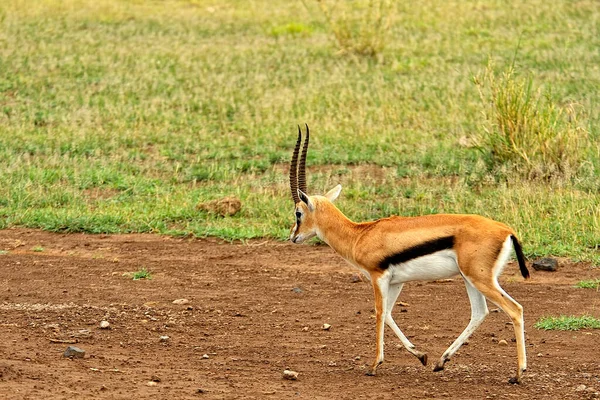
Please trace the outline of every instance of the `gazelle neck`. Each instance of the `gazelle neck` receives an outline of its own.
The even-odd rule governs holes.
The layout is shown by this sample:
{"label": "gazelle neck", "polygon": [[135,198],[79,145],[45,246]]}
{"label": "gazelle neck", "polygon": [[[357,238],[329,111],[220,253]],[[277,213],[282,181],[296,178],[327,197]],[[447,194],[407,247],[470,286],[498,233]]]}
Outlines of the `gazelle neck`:
{"label": "gazelle neck", "polygon": [[317,236],[343,257],[348,260],[352,260],[353,246],[360,232],[357,224],[349,219],[336,207],[330,201],[319,205],[322,208],[318,214],[317,223]]}

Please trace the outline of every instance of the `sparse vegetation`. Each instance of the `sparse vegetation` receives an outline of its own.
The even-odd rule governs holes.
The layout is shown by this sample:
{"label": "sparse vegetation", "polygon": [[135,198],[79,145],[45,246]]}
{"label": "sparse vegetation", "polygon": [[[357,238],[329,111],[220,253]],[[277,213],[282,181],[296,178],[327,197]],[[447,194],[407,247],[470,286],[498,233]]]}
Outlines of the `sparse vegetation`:
{"label": "sparse vegetation", "polygon": [[45,250],[44,247],[40,246],[34,246],[31,250],[35,252],[43,252]]}
{"label": "sparse vegetation", "polygon": [[582,329],[600,329],[600,319],[588,315],[580,316],[563,316],[557,317],[549,316],[541,318],[533,326],[538,329],[549,330],[576,331]]}
{"label": "sparse vegetation", "polygon": [[583,280],[578,282],[575,286],[578,288],[590,289],[594,289],[598,290],[600,287],[600,279],[591,279],[587,280]]}
{"label": "sparse vegetation", "polygon": [[[353,220],[368,220],[392,214],[409,215],[443,212],[480,213],[513,226],[518,232],[528,256],[553,255],[600,263],[598,189],[600,185],[600,94],[597,89],[600,71],[589,66],[600,65],[600,36],[595,22],[600,16],[600,9],[591,3],[554,2],[490,3],[483,7],[473,2],[339,2],[338,7],[361,6],[347,13],[348,21],[368,21],[365,6],[384,7],[385,15],[373,8],[370,21],[380,21],[381,44],[373,47],[377,57],[338,57],[331,47],[332,30],[316,4],[278,0],[247,5],[237,2],[180,1],[80,0],[0,1],[0,228],[23,226],[62,232],[114,233],[141,232],[243,239],[268,236],[284,239],[293,220],[286,175],[296,124],[308,123],[313,131],[309,190],[317,193],[341,183],[345,186],[338,205]],[[488,121],[472,77],[487,69],[491,57],[496,78],[511,67],[518,38],[522,38],[511,79],[532,79],[531,92],[543,105],[551,85],[550,115],[580,133],[576,156],[564,152],[531,159],[536,167],[523,173],[501,163],[490,169],[476,148],[461,144],[460,137],[474,137]],[[241,212],[227,218],[197,209],[198,205],[230,196],[241,199]],[[568,104],[578,104],[576,125],[568,125]],[[553,179],[533,180],[528,178],[551,175]]]}
{"label": "sparse vegetation", "polygon": [[144,267],[143,266],[140,270],[133,272],[129,274],[132,278],[133,280],[152,279],[151,272]]}

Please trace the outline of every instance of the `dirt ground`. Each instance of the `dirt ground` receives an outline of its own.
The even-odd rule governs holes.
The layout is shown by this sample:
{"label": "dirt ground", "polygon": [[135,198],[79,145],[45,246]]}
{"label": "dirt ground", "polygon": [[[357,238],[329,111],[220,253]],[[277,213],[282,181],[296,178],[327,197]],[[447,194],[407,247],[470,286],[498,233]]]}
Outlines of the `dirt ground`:
{"label": "dirt ground", "polygon": [[[575,399],[600,397],[600,330],[571,332],[539,331],[532,326],[543,315],[600,313],[599,292],[572,287],[580,279],[599,278],[600,271],[584,264],[564,264],[556,273],[531,271],[533,277],[525,283],[512,263],[502,277],[503,287],[525,307],[529,367],[521,386],[506,383],[516,370],[516,351],[513,330],[505,313],[492,311],[486,321],[441,373],[431,372],[436,360],[465,327],[471,312],[462,280],[407,284],[394,311],[395,319],[417,348],[429,354],[430,365],[424,367],[402,347],[389,328],[386,332],[386,360],[375,377],[364,376],[365,365],[374,359],[375,325],[371,285],[353,278],[354,270],[326,246],[295,245],[270,241],[229,244],[214,240],[177,239],[151,235],[62,235],[22,229],[0,230],[0,398],[13,399],[150,398],[165,399],[362,399],[440,398],[473,399],[540,398]],[[86,350],[85,358],[66,359],[62,354],[70,344]],[[145,267],[153,273],[150,280],[134,280],[127,274]],[[281,373],[288,368],[300,373],[296,381],[284,380]],[[102,320],[110,322],[110,329],[99,329]],[[188,304],[173,304],[176,299],[189,299]],[[328,331],[322,329],[324,323],[332,325]]]}

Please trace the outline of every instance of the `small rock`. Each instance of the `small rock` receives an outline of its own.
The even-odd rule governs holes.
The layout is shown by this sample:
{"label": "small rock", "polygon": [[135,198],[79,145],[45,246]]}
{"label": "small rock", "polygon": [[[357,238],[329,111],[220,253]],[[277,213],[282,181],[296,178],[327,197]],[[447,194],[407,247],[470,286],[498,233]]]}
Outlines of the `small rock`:
{"label": "small rock", "polygon": [[99,325],[100,329],[110,329],[110,323],[108,321],[104,320],[102,321],[101,321]]}
{"label": "small rock", "polygon": [[536,270],[541,271],[550,271],[552,272],[557,270],[558,266],[558,262],[556,259],[552,258],[542,258],[537,260],[532,263],[532,267]]}
{"label": "small rock", "polygon": [[309,330],[308,326],[306,326],[301,329],[301,330],[305,332]]}
{"label": "small rock", "polygon": [[159,337],[159,341],[165,343],[163,342],[168,342],[170,338],[169,336],[165,335]]}
{"label": "small rock", "polygon": [[577,386],[575,390],[577,392],[581,392],[586,390],[587,388],[587,386],[582,384],[578,386]]}
{"label": "small rock", "polygon": [[196,392],[196,393],[201,394],[207,393],[206,392],[206,390],[202,389],[203,388],[198,388]]}
{"label": "small rock", "polygon": [[297,380],[298,376],[298,372],[297,372],[290,370],[284,370],[283,373],[283,378],[289,380]]}
{"label": "small rock", "polygon": [[202,358],[205,359],[209,359],[209,355],[207,354],[203,354]]}
{"label": "small rock", "polygon": [[539,353],[535,356],[539,357],[543,357],[543,354],[541,353]]}
{"label": "small rock", "polygon": [[356,356],[354,359],[358,361],[359,360],[361,359],[361,356]]}
{"label": "small rock", "polygon": [[153,381],[149,381],[145,384],[148,386],[157,386],[158,384],[157,382]]}
{"label": "small rock", "polygon": [[63,355],[65,356],[63,357],[74,358],[83,358],[85,355],[85,350],[79,348],[75,346],[68,346]]}
{"label": "small rock", "polygon": [[172,302],[173,304],[180,305],[184,305],[189,303],[190,301],[187,299],[183,298],[181,299],[177,299]]}
{"label": "small rock", "polygon": [[152,376],[151,377],[151,381],[156,382],[161,382],[161,381],[160,377],[159,377],[155,375],[154,375]]}
{"label": "small rock", "polygon": [[358,273],[353,273],[350,279],[351,282],[354,283],[363,282],[362,275]]}
{"label": "small rock", "polygon": [[44,326],[46,327],[45,328],[54,330],[55,331],[60,331],[60,327],[59,324],[49,324]]}
{"label": "small rock", "polygon": [[503,339],[498,341],[498,345],[505,346],[509,345],[508,344],[506,340]]}
{"label": "small rock", "polygon": [[322,327],[322,329],[327,331],[330,330],[331,326],[330,324],[324,323]]}
{"label": "small rock", "polygon": [[298,287],[295,287],[291,290],[295,293],[302,293],[303,291],[302,289]]}

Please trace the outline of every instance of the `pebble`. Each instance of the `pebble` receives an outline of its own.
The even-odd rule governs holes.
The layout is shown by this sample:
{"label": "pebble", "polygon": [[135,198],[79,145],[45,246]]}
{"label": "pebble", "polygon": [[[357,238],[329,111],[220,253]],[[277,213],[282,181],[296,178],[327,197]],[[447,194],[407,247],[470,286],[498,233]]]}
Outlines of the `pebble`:
{"label": "pebble", "polygon": [[184,305],[189,303],[190,301],[190,300],[183,298],[179,299],[177,299],[172,302],[173,304],[180,305]]}
{"label": "pebble", "polygon": [[508,345],[507,341],[503,339],[498,341],[498,345],[504,346]]}
{"label": "pebble", "polygon": [[68,346],[63,355],[65,356],[63,357],[76,358],[83,358],[85,355],[85,350],[82,349],[75,346]]}
{"label": "pebble", "polygon": [[289,380],[297,380],[298,376],[298,372],[297,372],[290,370],[284,370],[283,373],[283,378]]}
{"label": "pebble", "polygon": [[209,359],[209,355],[207,354],[203,354],[202,358],[205,359]]}
{"label": "pebble", "polygon": [[170,338],[169,336],[165,335],[164,336],[160,336],[159,338],[160,342],[168,342]]}
{"label": "pebble", "polygon": [[579,392],[584,391],[587,389],[587,386],[582,384],[576,387],[575,391]]}
{"label": "pebble", "polygon": [[330,324],[324,323],[322,327],[323,330],[328,330],[326,331],[330,330],[331,326]]}
{"label": "pebble", "polygon": [[100,329],[110,329],[110,323],[108,321],[104,320],[102,321],[101,321],[99,325]]}
{"label": "pebble", "polygon": [[295,287],[291,290],[295,293],[302,293],[303,291],[302,289],[298,287]]}
{"label": "pebble", "polygon": [[157,386],[158,384],[157,382],[153,381],[149,381],[145,384],[148,386]]}
{"label": "pebble", "polygon": [[350,280],[352,283],[356,283],[361,282],[363,281],[362,277],[359,273],[355,273],[351,276]]}

